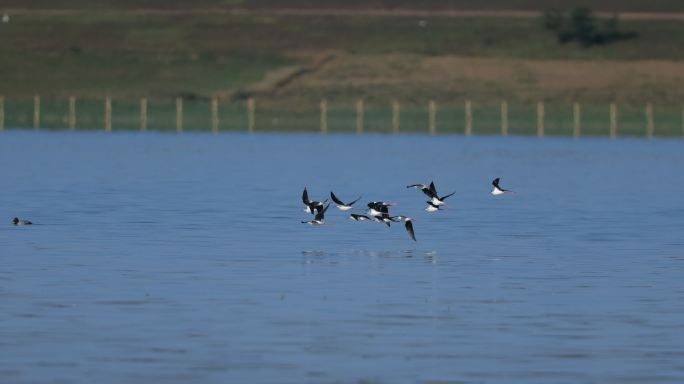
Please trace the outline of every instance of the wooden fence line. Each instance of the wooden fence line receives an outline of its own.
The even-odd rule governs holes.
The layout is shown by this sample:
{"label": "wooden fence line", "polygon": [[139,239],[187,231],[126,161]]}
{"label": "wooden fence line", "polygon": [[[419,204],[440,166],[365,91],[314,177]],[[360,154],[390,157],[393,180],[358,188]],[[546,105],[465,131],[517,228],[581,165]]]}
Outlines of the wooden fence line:
{"label": "wooden fence line", "polygon": [[[48,106],[47,113],[43,116],[41,95],[34,95],[33,100],[32,124],[34,129],[40,129],[47,118],[49,126],[55,118],[55,113],[49,113],[52,109]],[[642,108],[644,119],[644,137],[652,139],[655,135],[655,109],[653,104],[649,102]],[[76,105],[77,101],[75,96],[69,96],[66,110],[61,121],[70,130],[75,130],[77,123]],[[427,133],[434,135],[438,133],[438,109],[436,100],[428,100],[427,111]],[[582,135],[582,105],[576,101],[571,104],[572,116],[572,136],[577,138]],[[544,101],[537,101],[536,106],[536,135],[542,137],[546,135],[546,110]],[[473,113],[473,106],[471,100],[464,100],[464,134],[468,136],[474,134],[475,124]],[[618,137],[618,104],[612,101],[609,105],[609,136],[614,139]],[[209,100],[210,106],[210,128],[213,133],[219,133],[219,110],[220,104],[218,98],[214,97]],[[356,133],[362,134],[365,130],[365,105],[363,99],[358,99],[355,104]],[[503,137],[509,134],[509,108],[507,100],[502,100],[500,106],[500,133]],[[328,104],[327,99],[321,99],[319,106],[320,119],[319,124],[320,133],[325,134],[329,133]],[[183,106],[184,98],[178,97],[175,100],[175,118],[176,132],[183,132],[185,123]],[[392,100],[391,105],[391,133],[399,133],[401,112],[399,100]],[[247,101],[247,129],[250,133],[255,131],[256,111],[256,100],[250,97]],[[107,133],[112,131],[112,100],[110,96],[106,96],[104,102],[104,129]],[[140,131],[146,131],[148,127],[148,98],[140,98]],[[8,110],[6,105],[6,97],[0,95],[0,130],[4,130],[7,123]],[[681,135],[684,136],[684,103],[681,107]],[[668,119],[668,134],[672,134],[672,114]],[[27,122],[25,118],[21,120]]]}
{"label": "wooden fence line", "polygon": [[400,105],[398,101],[394,100],[392,104],[392,132],[395,133],[399,133],[400,125]]}
{"label": "wooden fence line", "polygon": [[219,133],[219,106],[218,99],[216,98],[212,98],[211,103],[211,129],[212,133],[216,134]]}
{"label": "wooden fence line", "polygon": [[437,113],[435,101],[431,100],[430,99],[428,107],[429,121],[428,126],[429,124],[429,133],[433,135],[436,134],[436,113]]}
{"label": "wooden fence line", "polygon": [[112,130],[112,114],[111,99],[108,95],[105,100],[105,132],[111,132]]}
{"label": "wooden fence line", "polygon": [[508,103],[504,100],[501,104],[501,135],[506,136],[508,135],[508,125],[509,127],[508,118]]}
{"label": "wooden fence line", "polygon": [[356,133],[358,134],[362,134],[364,130],[364,103],[362,99],[358,99],[356,105]]}
{"label": "wooden fence line", "polygon": [[249,133],[253,133],[255,126],[255,99],[250,97],[247,102],[248,116],[248,131]]}
{"label": "wooden fence line", "polygon": [[76,100],[74,96],[70,96],[72,97],[69,97],[69,102],[68,123],[68,128],[71,130],[75,130],[76,126]]}
{"label": "wooden fence line", "polygon": [[34,95],[34,102],[33,121],[33,125],[34,129],[39,129],[40,127],[40,96],[36,95],[35,97]]}
{"label": "wooden fence line", "polygon": [[465,121],[465,135],[468,136],[472,135],[473,130],[472,123],[472,107],[471,102],[472,101],[468,100],[465,103],[465,111],[464,115]]}
{"label": "wooden fence line", "polygon": [[573,105],[573,135],[575,138],[579,138],[581,134],[581,107],[579,103],[575,102]]}
{"label": "wooden fence line", "polygon": [[0,96],[0,131],[4,130],[5,110],[4,96]]}
{"label": "wooden fence line", "polygon": [[646,104],[646,134],[647,138],[651,139],[653,136],[654,129],[653,108],[651,103]]}
{"label": "wooden fence line", "polygon": [[614,140],[617,136],[617,107],[615,103],[611,103],[610,106],[610,138]]}
{"label": "wooden fence line", "polygon": [[540,101],[537,104],[537,136],[539,137],[543,137],[544,135],[544,122],[545,116],[544,103]]}
{"label": "wooden fence line", "polygon": [[182,98],[178,97],[177,99],[176,97],[176,130],[179,134],[183,132],[183,105]]}
{"label": "wooden fence line", "polygon": [[327,117],[327,102],[325,99],[320,102],[320,130],[322,134],[327,134],[328,132]]}
{"label": "wooden fence line", "polygon": [[143,132],[147,131],[148,119],[148,103],[146,98],[142,98],[140,101],[140,130]]}

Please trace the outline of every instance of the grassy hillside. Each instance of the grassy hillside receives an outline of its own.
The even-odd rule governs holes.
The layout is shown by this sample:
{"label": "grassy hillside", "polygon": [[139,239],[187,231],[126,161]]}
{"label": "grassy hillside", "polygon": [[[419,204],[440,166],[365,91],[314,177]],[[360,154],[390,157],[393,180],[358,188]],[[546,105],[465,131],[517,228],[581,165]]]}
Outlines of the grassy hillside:
{"label": "grassy hillside", "polygon": [[[635,21],[621,23],[624,29],[639,33],[639,38],[610,45],[585,48],[574,45],[558,45],[554,36],[543,29],[538,19],[429,18],[422,27],[419,19],[407,17],[386,18],[378,17],[229,16],[223,15],[208,15],[188,17],[183,15],[94,14],[84,15],[25,15],[13,18],[10,23],[0,25],[0,44],[4,53],[0,55],[1,93],[7,96],[27,96],[37,93],[48,95],[84,95],[97,96],[107,93],[117,96],[199,96],[224,95],[247,89],[273,71],[308,62],[322,52],[335,52],[337,57],[364,57],[385,60],[393,54],[421,57],[448,56],[538,60],[576,60],[624,61],[652,60],[681,62],[684,56],[684,23]],[[347,81],[353,82],[355,74],[348,72],[328,73],[332,79],[348,75]],[[411,64],[400,60],[387,65],[399,67]],[[413,85],[409,83],[403,92],[409,94]],[[466,84],[459,92],[469,92]]]}
{"label": "grassy hillside", "polygon": [[[2,9],[10,9],[10,22],[0,24],[0,95],[4,96],[6,127],[30,127],[35,124],[33,95],[41,95],[41,128],[64,128],[68,122],[68,96],[77,96],[76,127],[100,129],[104,120],[103,96],[112,96],[114,129],[138,129],[140,96],[150,98],[149,129],[173,129],[175,122],[175,96],[185,99],[185,129],[208,129],[211,114],[208,98],[219,96],[221,129],[244,129],[247,124],[245,97],[257,97],[256,129],[315,130],[319,128],[319,101],[327,98],[330,131],[353,132],[356,128],[356,100],[365,99],[365,127],[368,131],[389,132],[393,123],[391,104],[394,99],[401,103],[402,130],[425,131],[428,120],[427,101],[436,101],[439,132],[463,132],[464,100],[472,101],[475,133],[494,133],[499,131],[501,100],[510,102],[511,133],[535,133],[537,100],[546,101],[548,134],[566,134],[572,131],[572,102],[582,102],[583,128],[587,134],[607,134],[608,104],[618,102],[620,134],[643,135],[645,127],[644,109],[647,102],[654,103],[656,135],[681,135],[684,89],[684,22],[656,20],[644,13],[639,20],[622,20],[620,30],[637,33],[639,38],[585,48],[575,44],[559,45],[554,35],[543,28],[540,18],[505,13],[490,17],[430,14],[372,16],[363,12],[369,9],[483,10],[487,11],[565,9],[584,3],[598,10],[617,12],[684,12],[682,1],[626,1],[493,0],[485,1],[332,0],[324,2],[309,0],[209,0],[187,1],[79,0],[58,2],[45,0],[3,0]],[[352,9],[358,14],[313,16],[277,13],[281,9]]]}

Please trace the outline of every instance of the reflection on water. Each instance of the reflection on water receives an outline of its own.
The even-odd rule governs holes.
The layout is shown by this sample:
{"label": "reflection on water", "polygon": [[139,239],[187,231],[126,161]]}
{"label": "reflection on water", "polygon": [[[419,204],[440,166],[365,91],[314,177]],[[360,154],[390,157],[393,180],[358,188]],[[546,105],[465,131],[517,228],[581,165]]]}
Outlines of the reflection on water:
{"label": "reflection on water", "polygon": [[[407,382],[498,382],[505,383],[648,382],[681,383],[684,379],[684,301],[683,180],[684,152],[679,141],[392,136],[218,135],[62,134],[7,132],[0,135],[0,173],[3,179],[0,209],[7,225],[0,225],[0,383],[36,382],[282,382],[286,383]],[[323,198],[332,190],[341,196],[364,195],[364,200],[399,201],[392,213],[413,216],[417,242],[410,241],[402,225],[354,222],[332,206],[322,228],[299,224],[310,217],[302,211],[300,196],[305,185],[313,198]],[[456,190],[447,212],[424,213],[424,196],[406,184],[434,180],[442,191]],[[516,196],[489,196],[491,180],[499,175]],[[14,215],[34,221],[34,227],[13,227],[9,222]]]}

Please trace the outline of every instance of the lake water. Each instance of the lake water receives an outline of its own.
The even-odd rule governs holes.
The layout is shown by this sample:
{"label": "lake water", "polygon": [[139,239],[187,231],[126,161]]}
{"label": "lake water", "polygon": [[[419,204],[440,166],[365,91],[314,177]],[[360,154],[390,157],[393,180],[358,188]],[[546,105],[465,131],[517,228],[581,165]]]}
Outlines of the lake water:
{"label": "lake water", "polygon": [[[502,137],[263,134],[252,135],[47,133],[9,131],[0,134],[0,262],[0,382],[5,383],[549,383],[684,383],[684,142],[676,140],[533,138]],[[343,199],[398,201],[391,213],[412,215],[418,242],[412,242],[401,225],[348,221],[348,215],[331,206],[324,226],[313,227],[299,223],[312,217],[302,211],[301,192],[306,185],[312,198],[322,199],[332,190]],[[405,185],[434,180],[441,194],[456,191],[446,212],[424,213],[424,195]],[[498,176],[502,186],[518,193],[499,197],[489,195],[491,179]],[[15,216],[32,220],[35,226],[13,227],[9,221]]]}

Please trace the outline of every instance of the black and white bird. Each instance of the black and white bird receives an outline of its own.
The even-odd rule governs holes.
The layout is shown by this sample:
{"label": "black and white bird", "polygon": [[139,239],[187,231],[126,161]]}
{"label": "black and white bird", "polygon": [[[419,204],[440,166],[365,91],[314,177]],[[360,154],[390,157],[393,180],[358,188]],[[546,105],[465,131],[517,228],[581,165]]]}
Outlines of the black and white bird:
{"label": "black and white bird", "polygon": [[350,214],[350,219],[356,221],[372,221],[374,220],[370,217],[365,215],[357,214]]}
{"label": "black and white bird", "polygon": [[432,201],[427,201],[428,206],[425,209],[425,211],[429,212],[433,212],[440,211],[444,210],[441,205],[434,204]]}
{"label": "black and white bird", "polygon": [[408,217],[404,217],[403,219],[405,226],[405,228],[410,238],[414,241],[416,241],[415,233],[413,228],[412,219]]}
{"label": "black and white bird", "polygon": [[339,210],[346,211],[352,209],[354,204],[361,199],[361,196],[355,200],[351,202],[347,203],[342,202],[331,190],[330,194],[331,198],[336,205]]}
{"label": "black and white bird", "polygon": [[444,200],[449,197],[456,193],[455,192],[439,197],[436,188],[433,181],[432,183],[431,181],[429,188],[431,195],[431,203],[434,205],[440,206],[445,204]]}
{"label": "black and white bird", "polygon": [[387,211],[387,207],[394,205],[393,203],[381,202],[382,201],[378,202],[374,201],[373,202],[369,202],[367,205],[369,209],[368,210],[368,214],[372,216],[378,216],[383,214],[383,211]]}
{"label": "black and white bird", "polygon": [[34,224],[30,221],[26,220],[22,220],[16,217],[13,218],[12,223],[16,226],[31,225]]}
{"label": "black and white bird", "polygon": [[328,208],[329,208],[330,204],[328,203],[326,206],[317,212],[313,220],[308,221],[304,221],[300,222],[303,223],[313,225],[320,225],[324,224],[324,215]]}
{"label": "black and white bird", "polygon": [[506,189],[501,188],[499,185],[500,178],[495,178],[492,183],[493,187],[493,189],[490,194],[497,196],[497,195],[510,194],[515,193],[511,191]]}
{"label": "black and white bird", "polygon": [[412,221],[413,219],[407,216],[399,215],[395,216],[389,217],[390,220],[394,222],[401,222],[403,221],[407,232],[412,240],[416,241],[415,234],[413,227],[413,223]]}
{"label": "black and white bird", "polygon": [[381,205],[377,207],[380,213],[379,215],[374,215],[373,218],[374,221],[384,223],[389,227],[391,227],[391,224],[394,220],[390,217],[389,212],[389,207],[385,205]]}
{"label": "black and white bird", "polygon": [[317,201],[311,201],[308,196],[307,188],[305,186],[302,196],[302,200],[305,207],[304,212],[315,214],[316,212],[320,212],[323,208],[324,204],[329,200],[325,199],[323,202]]}

